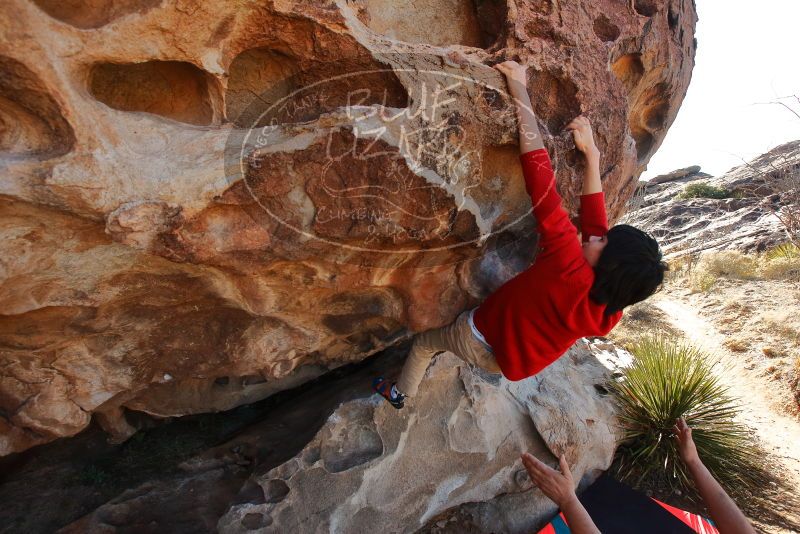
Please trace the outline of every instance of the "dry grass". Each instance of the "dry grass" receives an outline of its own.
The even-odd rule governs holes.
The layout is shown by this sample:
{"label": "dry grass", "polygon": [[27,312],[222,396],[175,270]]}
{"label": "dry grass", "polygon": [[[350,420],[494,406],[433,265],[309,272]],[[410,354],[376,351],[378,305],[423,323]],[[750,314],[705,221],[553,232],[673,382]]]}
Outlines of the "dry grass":
{"label": "dry grass", "polygon": [[649,302],[643,301],[626,309],[620,322],[608,336],[618,345],[628,349],[646,333],[653,334],[665,334],[676,336],[677,334],[665,313]]}
{"label": "dry grass", "polygon": [[724,342],[724,346],[730,350],[734,352],[745,352],[749,350],[750,346],[749,342],[743,339],[732,338]]}
{"label": "dry grass", "polygon": [[764,312],[761,315],[762,322],[769,332],[785,342],[796,345],[800,344],[800,321],[797,317],[795,311],[790,309],[783,309]]}
{"label": "dry grass", "polygon": [[770,280],[795,280],[800,281],[800,258],[791,258],[777,257],[773,259],[768,259],[759,267],[759,275],[765,279]]}
{"label": "dry grass", "polygon": [[785,243],[765,252],[761,259],[759,271],[759,275],[765,279],[770,280],[795,280],[800,281],[800,248],[791,243]]}
{"label": "dry grass", "polygon": [[667,275],[668,281],[677,281],[686,284],[693,293],[704,293],[710,291],[721,278],[737,280],[777,280],[800,281],[800,252],[796,252],[793,245],[783,245],[760,255],[746,254],[735,250],[709,251],[697,256],[683,256],[670,261],[670,270]]}
{"label": "dry grass", "polygon": [[725,250],[702,254],[696,269],[714,276],[745,280],[750,280],[755,278],[758,270],[758,259],[754,257],[735,250]]}
{"label": "dry grass", "polygon": [[699,269],[695,269],[688,273],[687,279],[689,287],[693,293],[704,293],[710,290],[716,283],[718,279],[718,276],[708,272]]}

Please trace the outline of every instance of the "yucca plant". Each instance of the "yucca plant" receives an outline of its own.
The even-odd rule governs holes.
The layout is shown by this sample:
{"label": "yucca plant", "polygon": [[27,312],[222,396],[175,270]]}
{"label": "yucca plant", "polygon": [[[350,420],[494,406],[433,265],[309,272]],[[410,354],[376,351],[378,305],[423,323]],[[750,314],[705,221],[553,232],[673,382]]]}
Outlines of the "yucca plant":
{"label": "yucca plant", "polygon": [[791,242],[787,242],[768,250],[765,255],[767,260],[783,259],[784,260],[796,260],[800,259],[800,247]]}
{"label": "yucca plant", "polygon": [[693,485],[678,451],[672,428],[679,417],[684,417],[693,431],[693,437],[701,459],[717,479],[730,491],[736,493],[757,487],[765,480],[765,472],[761,466],[759,449],[752,440],[748,429],[734,420],[738,412],[738,406],[715,376],[706,356],[696,348],[669,336],[643,337],[631,346],[635,361],[611,387],[619,406],[618,414],[624,431],[624,441],[618,452],[617,475],[623,479],[636,479],[632,482],[638,486],[644,478],[664,481],[671,490],[679,489],[692,496]]}

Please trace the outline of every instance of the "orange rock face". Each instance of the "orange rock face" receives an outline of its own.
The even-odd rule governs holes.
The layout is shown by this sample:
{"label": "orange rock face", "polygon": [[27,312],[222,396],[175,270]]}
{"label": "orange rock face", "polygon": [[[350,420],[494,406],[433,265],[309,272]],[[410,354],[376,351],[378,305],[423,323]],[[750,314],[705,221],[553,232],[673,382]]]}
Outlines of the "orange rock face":
{"label": "orange rock face", "polygon": [[125,408],[165,416],[231,408],[303,382],[329,369],[357,360],[418,331],[445,324],[528,264],[535,248],[535,227],[518,165],[515,116],[501,76],[489,66],[508,57],[529,64],[530,91],[566,202],[574,211],[583,163],[563,125],[580,112],[594,120],[611,216],[619,216],[646,163],[663,139],[687,89],[694,61],[696,12],[692,0],[607,0],[589,3],[562,2],[325,0],[250,3],[216,0],[199,3],[143,0],[76,2],[10,0],[0,12],[3,48],[0,52],[0,258],[0,455],[81,431],[93,415],[120,440],[133,430],[123,422]]}

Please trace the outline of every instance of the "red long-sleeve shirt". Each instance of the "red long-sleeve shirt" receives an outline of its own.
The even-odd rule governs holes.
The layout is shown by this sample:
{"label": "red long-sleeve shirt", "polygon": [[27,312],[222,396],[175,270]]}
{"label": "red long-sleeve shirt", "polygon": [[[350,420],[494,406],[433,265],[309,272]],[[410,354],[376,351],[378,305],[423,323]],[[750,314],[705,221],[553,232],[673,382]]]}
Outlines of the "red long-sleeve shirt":
{"label": "red long-sleeve shirt", "polygon": [[[536,374],[563,354],[577,339],[587,336],[601,336],[607,334],[622,317],[621,311],[608,316],[604,315],[605,305],[594,303],[588,295],[594,281],[594,271],[584,258],[575,226],[571,222],[556,188],[556,181],[546,149],[539,149],[520,155],[527,190],[532,199],[534,214],[538,222],[539,252],[532,266],[507,282],[487,298],[474,312],[474,323],[491,347],[504,376],[510,380],[520,380]],[[603,194],[603,192],[581,196],[580,222],[583,239],[588,240],[589,236],[603,236],[609,232]]]}

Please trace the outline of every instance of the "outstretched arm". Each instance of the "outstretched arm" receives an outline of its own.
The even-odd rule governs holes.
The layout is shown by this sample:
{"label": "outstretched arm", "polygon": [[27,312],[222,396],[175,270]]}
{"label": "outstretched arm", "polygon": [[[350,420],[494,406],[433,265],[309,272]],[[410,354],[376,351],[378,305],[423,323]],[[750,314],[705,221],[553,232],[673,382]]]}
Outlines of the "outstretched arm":
{"label": "outstretched arm", "polygon": [[520,157],[526,189],[532,200],[533,210],[538,226],[540,251],[536,261],[559,261],[563,270],[579,266],[583,260],[580,247],[576,238],[577,230],[572,224],[567,213],[562,206],[562,200],[557,190],[555,176],[548,153],[544,148],[543,142],[527,90],[526,68],[513,61],[507,61],[495,67],[506,76],[510,91],[514,99],[519,121],[520,137]]}
{"label": "outstretched arm", "polygon": [[721,534],[755,534],[755,530],[741,511],[707,469],[700,459],[693,441],[691,428],[689,428],[684,419],[679,419],[673,429],[677,439],[681,456],[693,479],[696,487],[714,522]]}
{"label": "outstretched arm", "polygon": [[575,494],[575,484],[565,457],[561,455],[560,462],[561,472],[551,468],[528,453],[524,453],[521,459],[532,481],[545,495],[556,503],[565,517],[570,531],[576,534],[600,534],[599,530]]}
{"label": "outstretched arm", "polygon": [[559,235],[571,230],[558,222],[549,219],[569,219],[562,206],[562,202],[557,190],[555,177],[548,154],[544,147],[542,139],[527,90],[526,67],[514,61],[506,61],[494,67],[506,76],[510,91],[514,99],[518,115],[520,144],[520,156],[526,189],[532,200],[534,214],[539,224],[539,232],[542,239],[540,245],[543,249]]}
{"label": "outstretched arm", "polygon": [[600,153],[595,143],[590,122],[587,118],[581,115],[576,118],[567,125],[567,129],[572,132],[576,148],[583,153],[586,159],[581,200],[580,221],[582,240],[589,241],[591,237],[602,239],[608,232],[608,223],[604,197],[602,190],[599,165]]}
{"label": "outstretched arm", "polygon": [[506,61],[495,66],[506,77],[510,93],[514,100],[519,124],[520,142],[520,153],[524,154],[544,147],[530,98],[527,89],[527,67],[514,61]]}

